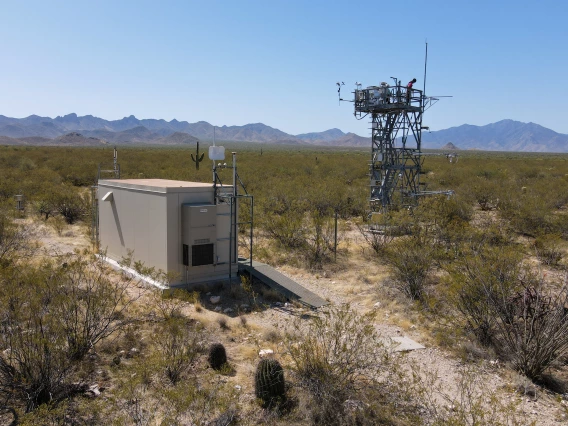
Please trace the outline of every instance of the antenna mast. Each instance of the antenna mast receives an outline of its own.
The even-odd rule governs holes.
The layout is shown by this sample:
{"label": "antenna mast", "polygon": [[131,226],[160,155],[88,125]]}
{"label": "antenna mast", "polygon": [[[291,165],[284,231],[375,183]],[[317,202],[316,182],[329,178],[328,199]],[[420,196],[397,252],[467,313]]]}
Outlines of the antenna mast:
{"label": "antenna mast", "polygon": [[426,40],[425,45],[425,59],[424,72],[423,91],[423,96],[425,96],[426,92],[425,90],[426,88],[427,67],[428,51],[428,44]]}

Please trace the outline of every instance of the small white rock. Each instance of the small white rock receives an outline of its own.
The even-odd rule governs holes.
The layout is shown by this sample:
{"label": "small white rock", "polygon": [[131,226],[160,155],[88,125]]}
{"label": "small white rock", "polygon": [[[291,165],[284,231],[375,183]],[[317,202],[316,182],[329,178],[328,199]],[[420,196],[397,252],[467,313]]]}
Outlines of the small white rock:
{"label": "small white rock", "polygon": [[220,312],[222,311],[222,307],[220,306],[216,306],[218,307],[215,307],[214,311],[216,312]]}
{"label": "small white rock", "polygon": [[227,308],[223,310],[223,313],[228,314],[233,312],[234,310],[231,308]]}
{"label": "small white rock", "polygon": [[210,302],[213,304],[218,304],[220,302],[221,298],[221,296],[211,296],[210,298]]}
{"label": "small white rock", "polygon": [[89,387],[89,391],[92,392],[95,397],[100,395],[100,393],[101,393],[99,389],[98,384],[94,384]]}
{"label": "small white rock", "polygon": [[259,352],[259,356],[262,357],[273,354],[275,352],[271,349],[261,349]]}

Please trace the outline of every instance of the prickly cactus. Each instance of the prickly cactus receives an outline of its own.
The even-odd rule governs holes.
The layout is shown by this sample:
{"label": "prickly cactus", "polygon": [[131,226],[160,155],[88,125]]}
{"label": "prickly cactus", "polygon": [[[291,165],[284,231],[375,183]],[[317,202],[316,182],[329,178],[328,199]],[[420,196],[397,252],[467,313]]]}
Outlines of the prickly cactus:
{"label": "prickly cactus", "polygon": [[194,161],[196,165],[196,170],[199,170],[199,163],[203,160],[204,156],[204,153],[202,153],[200,157],[199,152],[199,141],[197,141],[196,157],[195,155],[195,158],[193,154],[191,154],[192,161]]}
{"label": "prickly cactus", "polygon": [[260,361],[257,367],[255,377],[255,388],[256,396],[263,401],[266,406],[278,400],[283,400],[285,396],[285,386],[284,373],[283,369],[278,361],[274,359],[265,358]]}
{"label": "prickly cactus", "polygon": [[218,370],[227,362],[226,351],[224,347],[221,343],[215,343],[211,345],[209,350],[208,359],[209,364],[213,369]]}

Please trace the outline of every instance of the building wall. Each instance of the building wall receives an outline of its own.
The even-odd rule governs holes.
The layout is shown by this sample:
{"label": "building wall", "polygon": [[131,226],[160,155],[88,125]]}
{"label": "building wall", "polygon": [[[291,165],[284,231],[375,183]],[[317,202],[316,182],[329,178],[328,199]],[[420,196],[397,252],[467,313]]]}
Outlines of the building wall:
{"label": "building wall", "polygon": [[[168,270],[167,251],[167,201],[165,193],[142,192],[130,189],[111,187],[99,185],[99,210],[100,244],[101,250],[106,250],[109,257],[118,261],[127,256],[129,250],[133,250],[133,259],[144,262],[146,266],[152,266],[157,269]],[[107,192],[113,192],[112,201],[100,201]]]}

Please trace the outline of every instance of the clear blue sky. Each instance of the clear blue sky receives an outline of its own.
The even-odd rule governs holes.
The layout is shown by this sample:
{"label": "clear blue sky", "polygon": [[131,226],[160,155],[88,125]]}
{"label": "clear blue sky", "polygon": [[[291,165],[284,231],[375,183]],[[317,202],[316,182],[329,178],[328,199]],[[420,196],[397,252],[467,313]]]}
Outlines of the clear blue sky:
{"label": "clear blue sky", "polygon": [[368,123],[355,120],[349,102],[338,106],[335,82],[345,81],[344,96],[360,81],[366,86],[388,81],[390,76],[397,76],[405,83],[415,76],[421,89],[423,82],[424,41],[429,43],[427,95],[454,95],[440,102],[426,113],[424,123],[437,130],[466,123],[482,125],[507,118],[540,124],[562,133],[568,133],[566,106],[568,99],[568,7],[565,1],[350,1],[65,1],[1,1],[2,65],[0,69],[0,114],[19,118],[32,114],[54,117],[72,112],[115,120],[132,114],[139,118],[159,118],[209,122],[216,125],[241,125],[258,121],[293,134],[337,128],[368,136]]}

